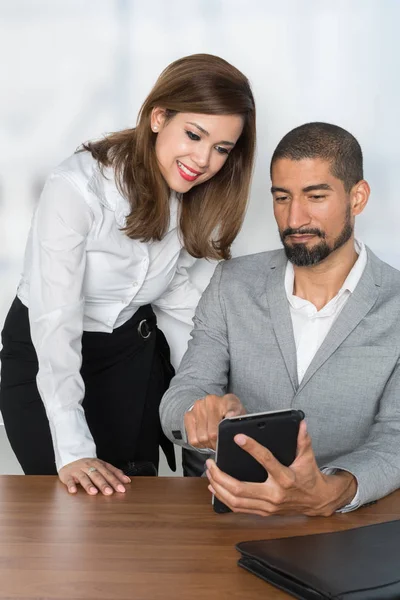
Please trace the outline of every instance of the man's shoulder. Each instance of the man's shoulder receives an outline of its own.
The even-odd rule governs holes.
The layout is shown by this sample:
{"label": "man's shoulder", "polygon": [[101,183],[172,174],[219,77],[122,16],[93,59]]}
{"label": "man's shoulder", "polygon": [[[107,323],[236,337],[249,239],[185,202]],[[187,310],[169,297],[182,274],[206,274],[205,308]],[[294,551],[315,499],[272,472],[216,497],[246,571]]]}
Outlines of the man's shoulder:
{"label": "man's shoulder", "polygon": [[233,258],[227,261],[223,261],[219,265],[220,284],[221,288],[237,289],[244,286],[247,290],[254,289],[260,286],[264,286],[269,274],[276,268],[284,268],[287,262],[284,249],[257,253]]}
{"label": "man's shoulder", "polygon": [[400,270],[388,264],[373,253],[371,249],[367,247],[368,259],[371,263],[371,267],[375,277],[376,283],[381,287],[384,292],[395,294],[400,294]]}
{"label": "man's shoulder", "polygon": [[268,251],[236,257],[221,263],[221,268],[224,275],[229,275],[233,274],[244,277],[255,273],[258,274],[261,272],[266,273],[272,268],[278,266],[283,266],[286,264],[287,260],[283,249],[275,249],[277,250]]}

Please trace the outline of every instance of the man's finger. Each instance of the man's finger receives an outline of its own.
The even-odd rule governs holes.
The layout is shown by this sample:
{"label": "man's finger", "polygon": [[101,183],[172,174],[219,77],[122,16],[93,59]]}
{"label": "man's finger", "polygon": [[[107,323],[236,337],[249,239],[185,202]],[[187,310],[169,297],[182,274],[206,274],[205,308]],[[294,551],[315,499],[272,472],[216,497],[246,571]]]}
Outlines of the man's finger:
{"label": "man's finger", "polygon": [[224,400],[223,413],[220,417],[230,418],[228,417],[238,416],[246,413],[246,412],[238,397],[233,394],[226,394],[223,398]]}
{"label": "man's finger", "polygon": [[296,455],[298,456],[303,454],[311,450],[312,452],[312,447],[311,438],[308,433],[307,429],[307,425],[304,420],[300,422],[299,430],[297,440],[297,448]]}
{"label": "man's finger", "polygon": [[207,423],[207,418],[196,409],[186,413],[184,417],[184,422],[188,443],[195,448],[206,448],[210,447],[210,442],[208,438]]}
{"label": "man's finger", "polygon": [[236,512],[246,512],[268,516],[275,514],[304,514],[307,506],[299,503],[297,499],[292,499],[288,497],[276,495],[276,490],[268,489],[268,481],[264,483],[239,482],[213,466],[213,461],[209,460],[207,463],[208,469],[206,472],[209,482],[217,498]]}
{"label": "man's finger", "polygon": [[[243,482],[238,480],[224,472],[218,467],[213,459],[208,459],[206,462],[207,469],[206,474],[210,482],[212,481],[215,485],[220,486],[231,494],[236,497],[241,497],[249,499],[256,499],[260,498],[261,491],[264,484],[248,482]],[[265,489],[263,493],[264,497],[266,494]]]}
{"label": "man's finger", "polygon": [[235,410],[232,409],[230,410],[224,414],[224,418],[229,418],[233,417],[238,416],[241,414],[242,414],[239,408]]}
{"label": "man's finger", "polygon": [[196,422],[196,435],[198,442],[198,447],[205,448],[210,446],[209,432],[209,428],[212,424],[214,411],[213,412],[212,408],[208,408],[208,398],[201,401],[194,409],[194,415]]}
{"label": "man's finger", "polygon": [[218,431],[219,421],[214,418],[212,418],[208,420],[207,425],[207,429],[208,445],[205,447],[213,448],[211,449],[216,450],[218,435]]}
{"label": "man's finger", "polygon": [[[247,492],[250,491],[251,484],[240,482],[229,476],[218,469],[218,467],[214,468],[215,462],[206,472],[209,482],[217,498],[234,511],[247,512],[266,515],[271,514],[276,511],[276,507],[271,503],[266,500],[259,498],[259,492],[254,495],[247,495]],[[259,486],[262,484],[253,484]]]}
{"label": "man's finger", "polygon": [[278,484],[285,485],[292,479],[288,468],[280,463],[267,448],[257,442],[253,439],[243,434],[238,434],[234,437],[234,441],[244,450],[256,459],[266,470],[269,476],[272,476]]}
{"label": "man's finger", "polygon": [[199,442],[197,436],[196,420],[192,411],[185,413],[184,418],[184,422],[187,438],[189,444],[195,447],[199,447]]}
{"label": "man's finger", "polygon": [[242,513],[247,514],[256,514],[263,517],[268,516],[270,516],[265,512],[261,510],[241,508],[240,510],[236,509],[235,509],[231,506],[229,506],[229,501],[225,500],[225,501],[221,498],[220,494],[217,494],[213,489],[211,485],[209,485],[208,488],[211,493],[222,502],[228,506],[231,510]]}

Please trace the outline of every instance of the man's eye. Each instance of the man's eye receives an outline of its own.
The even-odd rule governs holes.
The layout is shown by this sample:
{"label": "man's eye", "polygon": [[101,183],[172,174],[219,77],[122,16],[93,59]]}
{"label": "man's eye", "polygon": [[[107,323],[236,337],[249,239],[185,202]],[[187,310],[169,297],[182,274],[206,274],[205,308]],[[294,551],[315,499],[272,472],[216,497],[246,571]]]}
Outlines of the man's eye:
{"label": "man's eye", "polygon": [[221,154],[229,154],[229,150],[228,152],[227,148],[221,146],[217,146],[215,147],[217,151]]}
{"label": "man's eye", "polygon": [[275,201],[278,202],[282,202],[287,200],[288,196],[278,196],[280,197],[275,197]]}
{"label": "man's eye", "polygon": [[313,195],[309,197],[312,198],[310,199],[317,200],[323,199],[327,196],[323,195]]}
{"label": "man's eye", "polygon": [[198,141],[200,140],[200,136],[199,136],[193,132],[189,130],[185,130],[185,131],[187,135],[191,140]]}

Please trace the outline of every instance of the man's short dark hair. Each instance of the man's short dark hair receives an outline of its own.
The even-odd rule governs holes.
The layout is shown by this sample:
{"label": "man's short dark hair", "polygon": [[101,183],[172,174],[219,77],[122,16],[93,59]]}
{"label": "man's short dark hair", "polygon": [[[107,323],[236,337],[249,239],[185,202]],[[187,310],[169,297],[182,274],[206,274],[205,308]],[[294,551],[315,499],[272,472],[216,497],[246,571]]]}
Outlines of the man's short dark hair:
{"label": "man's short dark hair", "polygon": [[361,148],[355,137],[344,129],[336,125],[320,122],[314,122],[302,125],[292,130],[282,138],[274,152],[271,161],[271,173],[274,162],[280,159],[285,158],[296,161],[308,158],[312,159],[317,158],[331,162],[331,174],[341,180],[347,192],[359,181],[363,179],[363,158]]}

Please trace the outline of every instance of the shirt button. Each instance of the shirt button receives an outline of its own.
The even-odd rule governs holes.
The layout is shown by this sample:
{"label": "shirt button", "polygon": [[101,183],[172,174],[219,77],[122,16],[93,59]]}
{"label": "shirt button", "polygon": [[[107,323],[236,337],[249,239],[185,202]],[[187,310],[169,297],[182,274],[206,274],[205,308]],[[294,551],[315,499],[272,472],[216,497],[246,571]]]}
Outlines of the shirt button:
{"label": "shirt button", "polygon": [[132,283],[133,287],[137,287],[138,286],[138,282],[136,281],[135,281]]}

